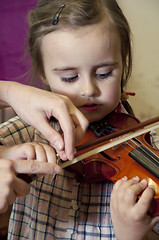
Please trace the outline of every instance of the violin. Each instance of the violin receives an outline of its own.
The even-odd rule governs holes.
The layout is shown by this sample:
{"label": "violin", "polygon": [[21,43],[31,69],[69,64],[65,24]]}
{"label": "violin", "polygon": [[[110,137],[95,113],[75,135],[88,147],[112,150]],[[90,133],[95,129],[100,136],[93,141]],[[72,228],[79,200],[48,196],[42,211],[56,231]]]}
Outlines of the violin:
{"label": "violin", "polygon": [[144,127],[152,123],[159,121],[159,117],[155,118],[152,120],[141,123],[136,117],[126,114],[113,112],[106,117],[100,122],[91,124],[82,141],[76,148],[76,152],[75,157],[72,161],[68,161],[61,164],[61,167],[75,173],[76,180],[81,183],[90,183],[108,181],[114,182],[126,176],[130,178],[137,176],[141,179],[146,179],[149,185],[153,185],[155,188],[155,195],[151,205],[150,214],[153,216],[159,215],[159,150],[152,147],[150,139],[150,131],[158,127],[156,125],[150,128]]}

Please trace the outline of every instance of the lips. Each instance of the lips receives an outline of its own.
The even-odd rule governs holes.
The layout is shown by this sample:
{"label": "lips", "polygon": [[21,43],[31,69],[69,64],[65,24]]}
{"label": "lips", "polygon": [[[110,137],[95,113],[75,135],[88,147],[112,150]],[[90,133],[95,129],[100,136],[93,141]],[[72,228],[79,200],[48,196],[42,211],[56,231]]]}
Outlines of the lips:
{"label": "lips", "polygon": [[98,104],[84,104],[86,105],[82,105],[80,108],[85,111],[97,111],[99,109],[100,105]]}

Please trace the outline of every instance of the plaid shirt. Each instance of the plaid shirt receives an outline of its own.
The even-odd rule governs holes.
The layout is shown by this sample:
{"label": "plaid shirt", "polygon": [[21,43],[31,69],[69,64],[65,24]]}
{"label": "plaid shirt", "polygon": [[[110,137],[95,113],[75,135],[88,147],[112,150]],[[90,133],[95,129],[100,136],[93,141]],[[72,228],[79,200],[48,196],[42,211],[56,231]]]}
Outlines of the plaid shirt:
{"label": "plaid shirt", "polygon": [[[19,239],[40,240],[45,239],[47,240],[51,239],[87,240],[116,239],[110,215],[110,197],[113,186],[113,183],[107,182],[102,183],[84,184],[77,183],[72,174],[68,171],[64,171],[63,175],[57,175],[55,176],[49,175],[40,178],[32,183],[31,184],[30,193],[28,196],[21,198],[17,198],[14,204],[10,219],[8,235],[8,239]],[[10,146],[21,143],[34,141],[48,143],[42,134],[37,130],[21,121],[18,117],[16,117],[1,125],[0,132],[0,140],[3,145]]]}

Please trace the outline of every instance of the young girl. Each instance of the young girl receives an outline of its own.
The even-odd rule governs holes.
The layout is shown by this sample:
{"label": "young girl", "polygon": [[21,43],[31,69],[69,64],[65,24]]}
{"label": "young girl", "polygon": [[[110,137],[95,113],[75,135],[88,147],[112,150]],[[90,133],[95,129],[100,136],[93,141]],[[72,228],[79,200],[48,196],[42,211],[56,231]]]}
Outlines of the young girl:
{"label": "young girl", "polygon": [[[115,0],[75,0],[77,1],[63,0],[59,1],[53,0],[41,0],[35,10],[30,13],[30,25],[29,40],[30,52],[34,69],[34,73],[38,73],[42,79],[51,91],[62,95],[71,100],[78,109],[83,113],[90,123],[99,121],[113,111],[125,111],[123,106],[120,101],[123,90],[131,71],[131,57],[130,34],[128,23]],[[157,218],[151,218],[147,213],[149,206],[154,194],[154,188],[148,187],[145,181],[141,181],[136,177],[129,180],[125,178],[116,183],[112,194],[111,213],[110,215],[110,200],[113,184],[109,182],[96,183],[90,184],[81,184],[76,181],[73,174],[68,171],[64,172],[55,176],[47,176],[40,178],[31,184],[30,194],[25,198],[21,198],[17,199],[13,207],[9,228],[8,239],[88,239],[86,240],[101,239],[138,240],[149,239],[159,239],[158,237],[151,232],[157,221]],[[45,141],[44,137],[35,129],[30,126],[23,126],[20,120],[16,118],[2,126],[1,142],[7,146],[15,145],[13,138],[18,143],[29,141]],[[137,194],[143,191],[140,201],[136,202]],[[125,191],[129,193],[128,198],[121,197]],[[141,208],[140,202],[144,202]],[[70,111],[70,116],[74,113]]]}

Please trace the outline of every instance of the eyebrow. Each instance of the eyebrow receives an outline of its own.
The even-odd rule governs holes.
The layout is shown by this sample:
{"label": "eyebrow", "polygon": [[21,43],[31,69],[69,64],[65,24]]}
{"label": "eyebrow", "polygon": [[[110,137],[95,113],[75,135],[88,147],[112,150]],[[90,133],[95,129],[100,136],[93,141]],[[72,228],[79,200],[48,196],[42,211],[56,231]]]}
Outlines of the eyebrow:
{"label": "eyebrow", "polygon": [[56,68],[51,70],[56,71],[60,71],[58,72],[63,71],[67,71],[71,70],[69,71],[77,69],[74,67],[67,67],[65,68]]}
{"label": "eyebrow", "polygon": [[95,66],[96,67],[100,67],[109,66],[113,66],[118,65],[118,62],[105,62],[107,63],[102,63]]}
{"label": "eyebrow", "polygon": [[[94,68],[96,68],[108,66],[114,66],[118,64],[118,62],[108,62],[106,63],[102,63],[94,66]],[[67,67],[65,68],[56,68],[51,70],[53,71],[57,71],[58,72],[75,70],[77,68],[73,67]]]}

